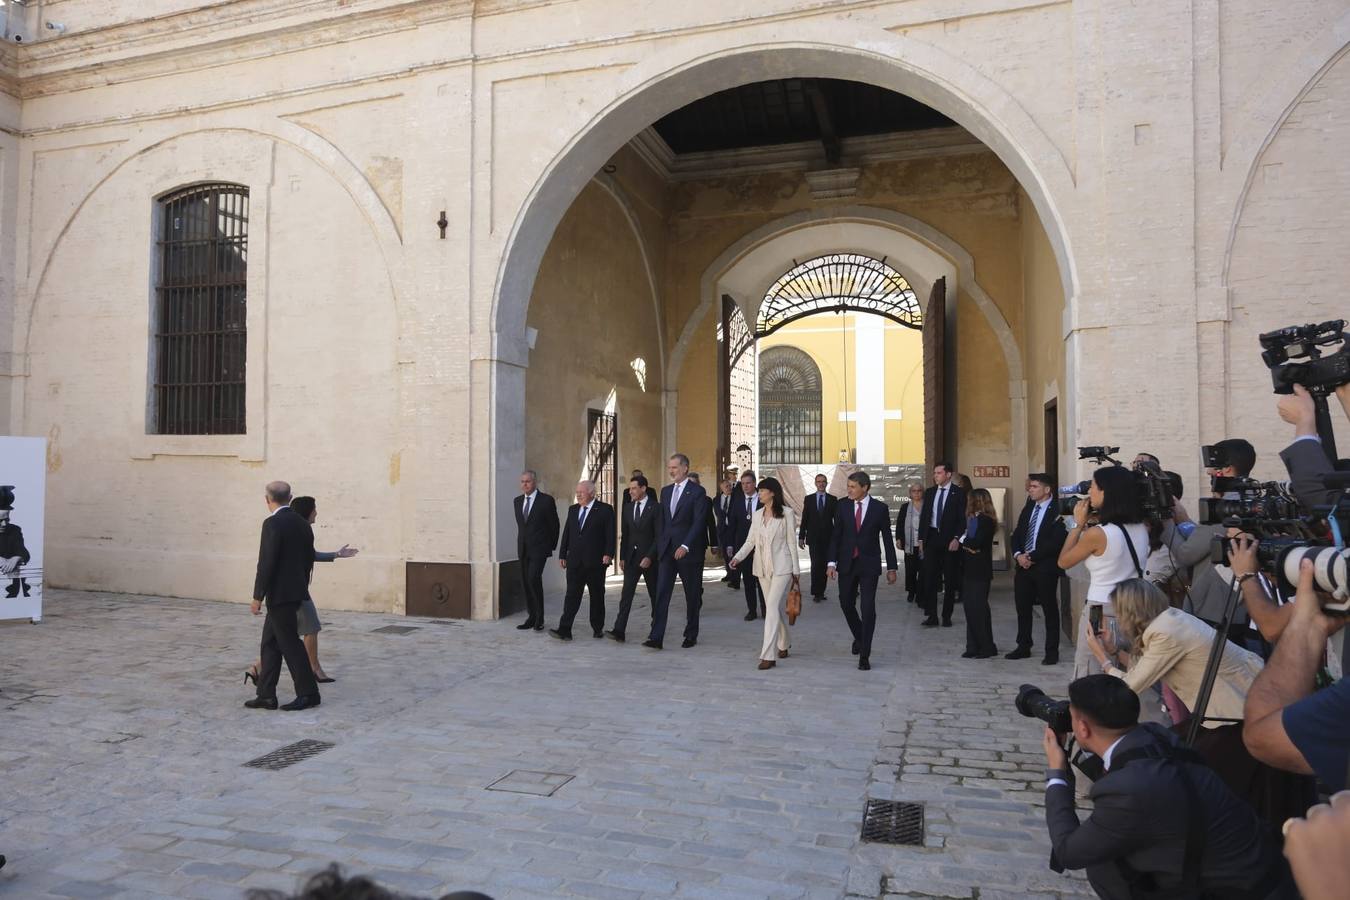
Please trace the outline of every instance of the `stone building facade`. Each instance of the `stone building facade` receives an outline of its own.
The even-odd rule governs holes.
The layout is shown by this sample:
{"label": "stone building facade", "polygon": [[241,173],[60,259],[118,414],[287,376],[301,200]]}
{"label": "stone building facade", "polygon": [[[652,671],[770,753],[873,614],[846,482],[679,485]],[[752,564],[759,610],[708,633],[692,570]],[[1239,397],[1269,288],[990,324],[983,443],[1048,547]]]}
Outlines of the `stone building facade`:
{"label": "stone building facade", "polygon": [[[1253,438],[1272,476],[1281,437],[1254,336],[1269,328],[1338,316],[1350,259],[1350,5],[1343,1],[875,0],[636,4],[599,0],[231,0],[153,0],[132,6],[96,0],[7,5],[7,30],[28,40],[0,45],[0,431],[49,438],[48,575],[53,585],[227,599],[247,596],[263,482],[284,477],[320,500],[320,542],[363,547],[318,597],[322,606],[402,611],[408,563],[448,564],[476,618],[509,610],[515,542],[509,503],[521,467],[539,468],[553,494],[566,497],[585,460],[589,408],[616,410],[622,431],[617,466],[659,472],[666,452],[683,448],[705,472],[717,466],[717,315],[724,294],[752,317],[765,284],[805,253],[853,250],[888,257],[923,296],[945,278],[955,347],[950,445],[962,465],[1008,465],[1007,488],[1046,463],[1046,406],[1053,403],[1060,472],[1074,472],[1073,444],[1110,442],[1152,451],[1196,483],[1198,444],[1234,434]],[[246,421],[243,434],[152,434],[153,313],[163,197],[206,182],[248,187]],[[828,170],[787,150],[702,157],[672,154],[650,135],[653,122],[699,98],[737,85],[787,78],[842,79],[895,90],[944,114],[955,126],[843,145],[843,162]]]}

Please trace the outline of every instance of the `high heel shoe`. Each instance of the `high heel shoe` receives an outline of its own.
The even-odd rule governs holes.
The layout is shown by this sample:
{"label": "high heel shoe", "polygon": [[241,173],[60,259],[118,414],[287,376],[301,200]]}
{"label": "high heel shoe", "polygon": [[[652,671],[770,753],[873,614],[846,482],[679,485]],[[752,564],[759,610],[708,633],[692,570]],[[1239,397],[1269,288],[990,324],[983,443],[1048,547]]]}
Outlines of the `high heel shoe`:
{"label": "high heel shoe", "polygon": [[246,669],[244,675],[244,683],[248,684],[251,680],[256,686],[257,682],[257,671],[251,667]]}

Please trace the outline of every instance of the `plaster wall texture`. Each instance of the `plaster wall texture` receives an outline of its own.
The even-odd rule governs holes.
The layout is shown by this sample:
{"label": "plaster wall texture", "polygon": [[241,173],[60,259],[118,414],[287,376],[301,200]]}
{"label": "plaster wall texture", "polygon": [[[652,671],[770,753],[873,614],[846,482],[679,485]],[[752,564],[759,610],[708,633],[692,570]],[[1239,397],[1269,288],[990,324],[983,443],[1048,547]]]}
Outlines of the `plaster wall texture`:
{"label": "plaster wall texture", "polygon": [[[1015,373],[960,294],[961,356],[980,359],[991,388],[957,405],[962,456],[1000,455],[1022,472],[1034,457],[1035,410],[1053,368],[1030,359],[1060,301],[1062,444],[1140,441],[1169,461],[1193,458],[1202,439],[1247,432],[1268,462],[1282,439],[1250,336],[1268,327],[1332,315],[1350,263],[1342,242],[1350,192],[1343,122],[1349,88],[1340,58],[1350,40],[1350,14],[1342,0],[1301,0],[1287,4],[1177,0],[1140,4],[998,0],[755,4],[437,3],[158,0],[132,6],[101,0],[60,0],[47,8],[69,26],[65,36],[0,51],[0,419],[4,432],[54,436],[50,552],[53,584],[240,598],[247,587],[257,489],[270,477],[287,477],[317,497],[334,543],[350,540],[366,549],[321,604],[400,611],[404,560],[463,562],[472,566],[474,616],[495,615],[498,564],[515,552],[507,503],[525,459],[530,358],[525,332],[539,264],[573,200],[635,133],[665,113],[713,90],[776,76],[850,77],[904,92],[948,114],[998,156],[1000,190],[951,191],[998,173],[969,169],[980,156],[906,161],[892,178],[866,172],[860,191],[951,236],[975,258],[975,274],[1018,340]],[[249,368],[266,376],[250,398],[248,439],[159,442],[134,429],[143,413],[152,198],[208,172],[254,190],[258,261],[249,270],[261,344]],[[729,197],[678,198],[667,216],[635,203],[643,232],[657,236],[666,217],[683,223],[655,241],[665,351],[679,339],[703,266],[723,248],[698,233],[701,203],[727,207]],[[711,393],[716,348],[708,319],[663,399],[679,413],[663,452],[678,442],[706,469],[716,445],[701,447],[686,397]],[[748,220],[814,202],[780,172],[738,200]],[[1030,240],[1025,207],[1035,210],[1046,241]],[[1140,390],[1165,360],[1165,385]]]}

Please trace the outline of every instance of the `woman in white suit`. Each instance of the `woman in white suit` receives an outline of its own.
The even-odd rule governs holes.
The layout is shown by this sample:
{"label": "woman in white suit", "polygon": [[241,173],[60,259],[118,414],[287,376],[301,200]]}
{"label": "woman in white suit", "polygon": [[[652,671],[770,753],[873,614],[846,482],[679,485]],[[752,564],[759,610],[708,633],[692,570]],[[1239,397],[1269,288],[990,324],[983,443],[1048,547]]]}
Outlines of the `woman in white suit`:
{"label": "woman in white suit", "polygon": [[764,635],[758,668],[762,670],[775,667],[777,659],[788,658],[788,630],[785,614],[785,602],[790,584],[797,581],[800,571],[796,545],[797,527],[793,510],[784,504],[782,485],[775,479],[768,476],[757,485],[761,513],[753,516],[748,536],[731,561],[732,568],[737,567],[749,554],[754,553],[753,572],[760,582],[765,610]]}

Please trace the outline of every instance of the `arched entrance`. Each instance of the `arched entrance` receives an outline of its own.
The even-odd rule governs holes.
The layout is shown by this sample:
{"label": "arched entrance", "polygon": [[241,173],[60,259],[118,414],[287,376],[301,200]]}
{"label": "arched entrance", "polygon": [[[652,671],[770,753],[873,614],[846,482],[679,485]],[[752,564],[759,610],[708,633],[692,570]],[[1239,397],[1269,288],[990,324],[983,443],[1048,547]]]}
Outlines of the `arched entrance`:
{"label": "arched entrance", "polygon": [[[529,363],[524,316],[539,261],[555,226],[578,191],[620,145],[657,116],[709,90],[780,75],[810,74],[816,77],[851,78],[909,92],[971,127],[1017,174],[1035,172],[1032,157],[1053,168],[1052,154],[1044,153],[1048,145],[1032,123],[986,117],[987,104],[1000,96],[999,90],[949,58],[939,59],[911,41],[886,37],[880,43],[895,45],[896,56],[826,44],[765,45],[733,50],[652,72],[655,63],[634,67],[634,90],[593,120],[555,160],[526,201],[507,239],[493,297],[490,340],[477,340],[473,376],[476,395],[491,397],[487,427],[478,446],[488,452],[497,498],[483,516],[473,516],[474,523],[491,522],[485,529],[494,549],[508,547],[511,521],[499,515],[524,456],[520,435],[524,418],[523,374]],[[916,220],[908,230],[888,229],[890,239],[916,246],[913,282],[922,298],[937,283],[955,286],[960,268],[969,271],[968,284],[975,285],[969,254],[938,252],[942,237],[934,232],[932,241],[919,237],[935,230]],[[675,449],[678,396],[674,389],[686,346],[684,333],[669,353],[662,379],[665,450]],[[1029,178],[1025,193],[1050,222],[1059,223],[1047,185],[1067,185],[1058,171]],[[1010,382],[1014,383],[1021,368],[1016,343],[1000,315],[990,315],[980,297],[967,294],[990,320],[1007,359]],[[915,50],[914,59],[929,57],[932,75],[899,60],[904,46]],[[1062,229],[1055,226],[1050,242],[1056,255],[1069,259]],[[744,314],[757,294],[729,292]],[[666,325],[673,333],[689,328],[683,314],[672,319],[667,311]],[[1026,147],[1021,147],[1008,134],[1025,130]],[[711,303],[703,303],[688,320],[704,317]],[[950,87],[967,81],[970,93],[961,93]],[[1074,283],[1069,270],[1062,267],[1066,285]],[[953,75],[948,81],[934,77],[943,70]],[[850,242],[829,249],[856,250]],[[474,503],[487,503],[486,497],[475,496]],[[820,213],[827,216],[837,213],[838,207]],[[1026,427],[1014,417],[1014,429]],[[1012,385],[1008,393],[1021,395]]]}

